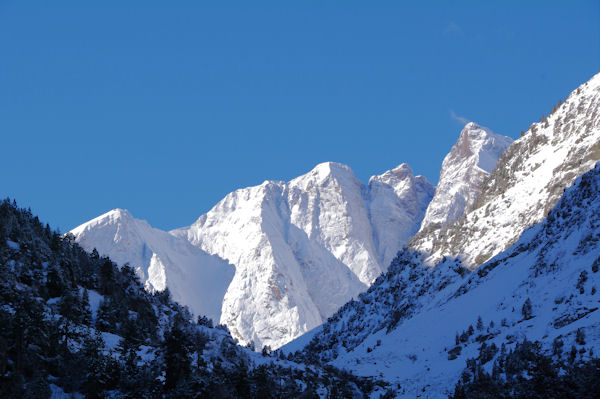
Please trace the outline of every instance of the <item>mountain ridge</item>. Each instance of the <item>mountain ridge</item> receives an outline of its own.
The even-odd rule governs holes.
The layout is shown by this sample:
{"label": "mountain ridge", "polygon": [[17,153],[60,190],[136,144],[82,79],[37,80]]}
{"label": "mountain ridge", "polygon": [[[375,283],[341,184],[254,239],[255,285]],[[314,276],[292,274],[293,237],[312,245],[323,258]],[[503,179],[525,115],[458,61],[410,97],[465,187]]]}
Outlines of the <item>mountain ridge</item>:
{"label": "mountain ridge", "polygon": [[[229,194],[190,226],[167,232],[174,239],[188,242],[203,252],[218,257],[235,266],[236,271],[223,296],[220,321],[229,326],[232,334],[243,342],[252,342],[258,347],[265,345],[277,347],[320,324],[342,304],[365,289],[385,268],[396,252],[417,230],[433,192],[433,187],[423,176],[415,176],[405,163],[381,175],[373,176],[366,185],[359,181],[347,165],[326,161],[317,165],[308,173],[286,182],[268,180],[257,186],[239,189]],[[87,238],[82,226],[73,230],[77,241],[90,250],[95,246],[102,247],[101,253],[111,255],[116,237],[105,236],[98,238],[104,245],[97,245]],[[126,259],[116,256],[119,261],[149,263],[139,257]],[[190,300],[181,295],[178,299],[196,309]],[[162,247],[158,252],[170,252]]]}
{"label": "mountain ridge", "polygon": [[[482,192],[471,208],[456,221],[422,230],[400,251],[388,270],[367,291],[345,305],[322,325],[281,349],[309,362],[322,362],[345,367],[359,374],[378,375],[400,385],[402,397],[440,397],[453,394],[448,388],[462,375],[471,380],[477,380],[477,370],[472,367],[475,361],[484,365],[488,373],[498,366],[499,348],[508,351],[523,339],[538,340],[543,350],[552,359],[561,360],[562,347],[571,348],[569,362],[577,358],[589,359],[600,343],[600,315],[597,311],[600,258],[598,229],[600,225],[600,164],[600,73],[578,88],[548,116],[536,123],[502,154],[493,172],[484,180]],[[494,239],[500,243],[490,254],[480,257]],[[488,225],[483,234],[479,227]]]}
{"label": "mountain ridge", "polygon": [[600,163],[593,169],[577,179],[542,222],[526,230],[516,243],[472,272],[462,267],[459,259],[447,258],[432,269],[422,263],[420,254],[406,249],[395,259],[388,272],[355,301],[347,303],[323,325],[283,347],[283,351],[307,362],[327,363],[347,369],[359,375],[377,375],[400,387],[399,397],[443,397],[452,393],[449,388],[468,370],[471,359],[482,361],[489,373],[501,346],[506,352],[525,339],[540,341],[544,353],[555,359],[563,359],[570,347],[575,359],[588,360],[600,343],[597,287],[600,282],[600,195]]}
{"label": "mountain ridge", "polygon": [[541,221],[558,200],[565,189],[571,186],[576,178],[592,168],[600,158],[600,73],[596,75],[576,89],[546,117],[534,124],[501,155],[496,167],[483,183],[481,192],[471,209],[457,220],[441,226],[432,225],[416,234],[407,244],[410,248],[426,254],[426,263],[433,266],[445,256],[461,256],[465,264],[474,268],[514,243],[524,229]]}
{"label": "mountain ridge", "polygon": [[491,173],[495,167],[502,154],[512,142],[511,138],[494,133],[488,128],[479,125],[474,122],[468,122],[461,132],[459,138],[443,161],[435,194],[427,209],[426,214],[419,230],[424,230],[433,225],[442,225],[448,222],[453,222],[474,204],[480,194],[485,177]]}
{"label": "mountain ridge", "polygon": [[81,246],[89,250],[95,249],[103,255],[111,254],[116,262],[121,265],[130,263],[149,291],[162,291],[169,287],[175,300],[193,304],[193,312],[204,315],[218,322],[220,320],[222,299],[234,274],[233,266],[220,258],[209,254],[183,240],[150,226],[148,222],[134,218],[129,211],[117,208],[75,228],[70,232]]}

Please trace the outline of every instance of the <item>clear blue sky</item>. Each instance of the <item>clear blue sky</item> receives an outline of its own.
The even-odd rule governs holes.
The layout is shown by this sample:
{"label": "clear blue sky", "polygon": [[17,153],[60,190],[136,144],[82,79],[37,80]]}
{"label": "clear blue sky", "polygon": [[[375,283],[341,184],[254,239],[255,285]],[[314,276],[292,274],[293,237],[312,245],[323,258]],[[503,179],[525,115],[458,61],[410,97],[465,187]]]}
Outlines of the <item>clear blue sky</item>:
{"label": "clear blue sky", "polygon": [[514,138],[578,85],[600,70],[600,2],[505,2],[504,6],[446,1],[425,6],[402,2],[286,2],[285,7],[274,1],[251,7],[229,2],[224,7],[217,2],[32,2],[0,1],[0,195],[14,198],[63,232],[114,207],[125,208],[159,228],[168,229],[188,225],[230,191],[269,179],[288,180],[327,160],[349,164],[362,181],[406,161],[435,184],[443,158],[457,138],[462,126],[452,113]]}

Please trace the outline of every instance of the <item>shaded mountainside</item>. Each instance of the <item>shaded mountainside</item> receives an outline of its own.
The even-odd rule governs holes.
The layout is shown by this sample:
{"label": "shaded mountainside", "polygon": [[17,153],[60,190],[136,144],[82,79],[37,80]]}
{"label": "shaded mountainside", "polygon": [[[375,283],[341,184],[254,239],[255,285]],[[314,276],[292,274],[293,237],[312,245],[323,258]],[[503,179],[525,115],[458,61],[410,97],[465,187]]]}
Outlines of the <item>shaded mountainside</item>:
{"label": "shaded mountainside", "polygon": [[433,269],[419,263],[420,254],[408,251],[401,252],[388,271],[357,301],[351,301],[319,328],[284,347],[284,351],[292,352],[300,349],[296,356],[310,362],[325,362],[352,370],[360,375],[375,375],[398,384],[403,396],[441,397],[451,393],[454,385],[464,371],[468,359],[477,359],[489,373],[501,347],[508,351],[525,338],[541,342],[543,352],[559,360],[561,356],[573,356],[572,362],[588,359],[600,350],[600,269],[600,165],[576,181],[542,223],[527,230],[515,244],[473,272],[461,267],[459,260],[446,259]]}
{"label": "shaded mountainside", "polygon": [[[258,347],[269,345],[276,348],[320,324],[348,300],[367,288],[385,269],[398,250],[418,229],[435,188],[422,176],[414,176],[409,166],[404,164],[381,175],[372,177],[367,185],[360,182],[347,165],[328,162],[316,166],[312,171],[289,182],[267,181],[260,185],[237,190],[231,193],[190,226],[166,233],[152,228],[145,222],[126,217],[112,218],[113,213],[122,215],[124,211],[112,211],[73,230],[76,240],[87,250],[97,249],[101,254],[113,257],[121,264],[127,262],[141,269],[141,277],[152,287],[170,287],[176,298],[196,312],[220,314],[220,322],[228,326],[235,337],[245,343],[251,342]],[[235,274],[230,278],[227,262],[235,267]],[[214,287],[206,287],[206,282],[217,281]],[[226,261],[220,263],[208,254]]]}
{"label": "shaded mountainside", "polygon": [[[500,354],[496,357],[491,367],[485,365],[489,362],[489,354],[497,352],[499,348],[485,347],[478,358],[467,361],[467,366],[453,392],[450,399],[485,398],[513,398],[517,399],[542,398],[551,398],[596,399],[600,391],[600,359],[594,358],[584,361],[578,359],[578,350],[573,346],[567,356],[562,356],[560,341],[556,341],[552,354],[545,354],[539,342],[532,342],[525,340],[508,351],[503,347],[499,349]],[[584,336],[580,335],[580,339],[585,340]]]}
{"label": "shaded mountainside", "polygon": [[120,268],[108,258],[99,256],[95,250],[90,255],[74,242],[71,235],[62,236],[41,223],[29,210],[18,209],[15,203],[5,200],[0,206],[0,396],[7,398],[40,398],[73,396],[91,398],[226,398],[249,397],[259,398],[280,397],[364,397],[382,388],[369,378],[358,378],[334,368],[309,366],[286,360],[277,352],[272,353],[266,348],[261,355],[238,345],[223,325],[214,327],[208,318],[201,316],[194,320],[188,309],[171,300],[169,290],[153,294],[145,290],[133,268],[126,266]]}
{"label": "shaded mountainside", "polygon": [[426,263],[433,265],[445,256],[458,257],[470,268],[476,267],[513,244],[525,229],[541,221],[557,202],[565,189],[571,186],[576,178],[592,168],[600,158],[600,73],[571,93],[567,99],[552,110],[550,114],[534,124],[502,154],[493,172],[485,179],[481,193],[470,210],[455,222],[441,226],[431,225],[418,233],[407,245],[412,249],[426,254]]}

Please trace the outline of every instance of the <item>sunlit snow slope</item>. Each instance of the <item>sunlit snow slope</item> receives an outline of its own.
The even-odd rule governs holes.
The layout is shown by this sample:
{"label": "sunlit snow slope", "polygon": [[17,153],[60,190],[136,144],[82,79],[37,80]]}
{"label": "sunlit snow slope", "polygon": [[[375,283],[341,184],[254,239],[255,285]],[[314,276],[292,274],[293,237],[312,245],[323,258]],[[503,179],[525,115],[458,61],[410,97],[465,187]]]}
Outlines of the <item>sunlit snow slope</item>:
{"label": "sunlit snow slope", "polygon": [[222,322],[229,326],[233,334],[243,340],[277,347],[317,326],[349,299],[365,289],[388,266],[382,262],[388,259],[416,232],[434,189],[423,177],[414,177],[407,164],[372,179],[367,187],[357,180],[348,166],[336,163],[322,163],[308,173],[289,182],[266,181],[263,185],[238,190],[230,194],[190,227],[172,231],[175,235],[184,237],[207,252],[218,255],[236,265],[236,275],[224,300]]}
{"label": "sunlit snow slope", "polygon": [[493,171],[500,157],[513,141],[511,138],[496,134],[489,129],[470,121],[463,129],[457,142],[443,161],[438,184],[433,198],[429,205],[421,226],[421,230],[445,223],[449,221],[455,221],[471,206],[480,195],[484,179]]}
{"label": "sunlit snow slope", "polygon": [[[600,344],[600,294],[597,290],[600,284],[600,165],[577,180],[543,222],[527,230],[515,244],[470,274],[454,259],[446,259],[432,270],[421,265],[419,253],[404,251],[395,259],[386,275],[381,277],[359,300],[348,303],[324,325],[284,347],[285,352],[303,349],[307,358],[319,358],[362,375],[380,376],[399,385],[401,397],[441,398],[451,391],[465,368],[467,358],[480,358],[484,352],[490,357],[486,365],[490,367],[503,343],[508,350],[525,338],[542,342],[546,351],[552,354],[557,342],[568,352],[573,345],[581,357],[588,357],[590,348],[596,350]],[[522,310],[528,299],[532,305],[530,315]]]}
{"label": "sunlit snow slope", "polygon": [[[266,344],[276,348],[320,324],[344,303],[368,287],[376,277],[384,271],[395,254],[418,229],[435,188],[422,176],[414,176],[409,166],[404,164],[379,176],[372,177],[367,186],[357,180],[349,166],[336,163],[322,163],[308,173],[289,182],[266,181],[261,185],[238,190],[228,195],[192,225],[166,233],[152,228],[143,222],[125,223],[120,227],[110,223],[89,222],[72,231],[82,246],[90,250],[95,247],[119,262],[140,265],[149,286],[161,289],[168,285],[176,298],[197,312],[201,307],[203,290],[181,289],[183,282],[194,284],[184,278],[193,258],[167,264],[165,258],[174,259],[171,246],[191,243],[203,257],[207,253],[218,256],[235,266],[235,273],[222,298],[220,322],[227,325],[234,336],[244,343],[252,342],[259,348]],[[152,267],[153,255],[148,256],[144,250],[149,245],[163,267]],[[163,246],[152,240],[158,234],[162,234]],[[222,286],[217,284],[219,294],[223,293]],[[182,278],[169,278],[170,273]]]}
{"label": "sunlit snow slope", "polygon": [[461,217],[455,222],[421,231],[408,244],[410,248],[428,254],[427,262],[432,266],[445,256],[460,257],[466,265],[473,268],[505,249],[515,242],[525,229],[541,221],[556,203],[566,188],[572,185],[576,178],[592,168],[600,158],[600,73],[575,90],[547,116],[533,125],[503,153],[494,170],[484,181],[481,193],[473,205],[474,209]]}
{"label": "sunlit snow slope", "polygon": [[[600,344],[598,303],[600,299],[597,289],[600,279],[600,166],[593,167],[600,158],[600,74],[576,90],[548,116],[535,124],[503,153],[494,171],[485,179],[482,190],[471,211],[454,222],[421,231],[394,260],[387,272],[355,300],[348,302],[323,325],[285,346],[284,351],[302,350],[308,361],[318,359],[347,367],[365,375],[377,375],[399,383],[404,397],[444,397],[453,387],[465,367],[465,359],[495,355],[492,344],[499,348],[503,343],[509,347],[524,338],[539,340],[548,348],[562,342],[567,350],[574,344],[576,352],[583,356]],[[526,315],[522,308],[531,301],[531,315]],[[578,330],[580,339],[574,340]]]}

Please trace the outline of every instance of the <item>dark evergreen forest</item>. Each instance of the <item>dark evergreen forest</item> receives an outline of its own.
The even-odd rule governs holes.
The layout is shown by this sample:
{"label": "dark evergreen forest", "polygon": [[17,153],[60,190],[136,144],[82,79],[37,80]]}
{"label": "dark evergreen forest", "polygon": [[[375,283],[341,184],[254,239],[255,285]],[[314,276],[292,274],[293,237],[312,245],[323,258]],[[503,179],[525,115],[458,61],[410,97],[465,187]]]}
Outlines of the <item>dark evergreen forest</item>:
{"label": "dark evergreen forest", "polygon": [[[360,378],[329,366],[306,366],[287,359],[279,352],[270,352],[266,347],[260,355],[237,345],[225,326],[213,326],[212,321],[201,315],[194,320],[189,310],[173,301],[168,290],[158,293],[147,293],[131,266],[119,267],[108,258],[84,251],[69,235],[62,235],[45,225],[27,209],[20,209],[15,202],[7,199],[0,203],[0,398],[49,398],[53,392],[82,394],[87,398],[262,398],[365,397],[382,383],[366,378]],[[97,299],[96,310],[89,299],[92,295]]]}

